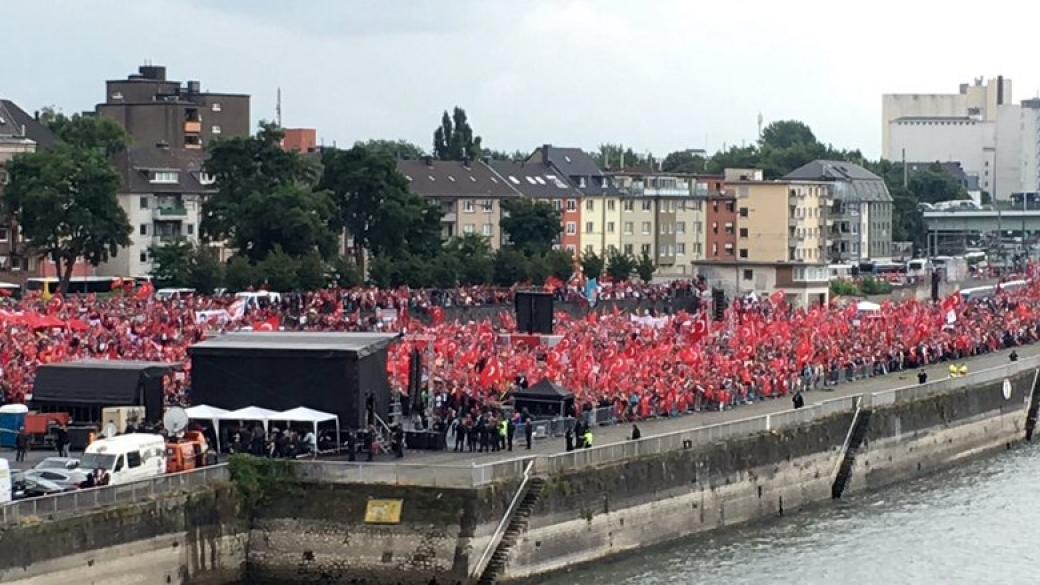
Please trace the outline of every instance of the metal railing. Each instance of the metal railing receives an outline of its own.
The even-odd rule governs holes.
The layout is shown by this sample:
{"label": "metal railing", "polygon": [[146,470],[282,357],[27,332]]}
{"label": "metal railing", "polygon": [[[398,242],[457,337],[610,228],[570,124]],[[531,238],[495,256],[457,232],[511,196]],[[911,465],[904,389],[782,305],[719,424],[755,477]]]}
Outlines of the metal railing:
{"label": "metal railing", "polygon": [[523,471],[522,480],[515,493],[509,505],[487,545],[484,550],[471,576],[477,578],[481,576],[486,568],[492,553],[497,547],[500,542],[517,506],[526,493],[535,461],[530,459],[525,466]]}
{"label": "metal railing", "polygon": [[533,458],[517,458],[480,465],[440,465],[393,463],[322,461],[309,460],[295,462],[294,473],[296,478],[307,481],[343,483],[384,484],[463,488],[477,487],[514,479],[521,476],[526,465]]}
{"label": "metal railing", "polygon": [[231,479],[226,463],[194,470],[164,475],[125,484],[92,488],[17,501],[0,506],[0,526],[7,526],[29,521],[52,520],[72,516],[109,506],[133,504],[180,491],[193,489],[216,482]]}

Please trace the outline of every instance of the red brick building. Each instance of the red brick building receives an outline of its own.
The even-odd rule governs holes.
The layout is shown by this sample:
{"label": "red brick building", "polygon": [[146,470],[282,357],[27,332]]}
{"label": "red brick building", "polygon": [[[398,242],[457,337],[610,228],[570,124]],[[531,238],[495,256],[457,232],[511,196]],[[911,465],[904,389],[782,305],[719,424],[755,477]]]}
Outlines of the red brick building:
{"label": "red brick building", "polygon": [[289,128],[283,130],[285,135],[282,141],[282,148],[287,151],[293,151],[303,153],[309,153],[316,152],[318,148],[316,129],[310,128]]}

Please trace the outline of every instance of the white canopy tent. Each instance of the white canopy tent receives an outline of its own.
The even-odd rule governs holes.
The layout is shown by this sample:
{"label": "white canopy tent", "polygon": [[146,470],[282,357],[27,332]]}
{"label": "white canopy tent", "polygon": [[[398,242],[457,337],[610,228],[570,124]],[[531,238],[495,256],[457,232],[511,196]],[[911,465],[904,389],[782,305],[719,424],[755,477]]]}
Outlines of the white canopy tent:
{"label": "white canopy tent", "polygon": [[881,306],[875,303],[867,301],[861,301],[857,303],[857,310],[861,312],[875,313],[880,312]]}
{"label": "white canopy tent", "polygon": [[220,420],[237,421],[254,421],[261,422],[266,433],[270,420],[282,420],[277,416],[281,414],[277,411],[254,406],[250,406],[235,410],[226,412],[220,416]]}
{"label": "white canopy tent", "polygon": [[334,422],[336,427],[336,439],[338,444],[340,433],[340,423],[337,415],[308,408],[303,406],[277,413],[271,420],[309,423],[313,425],[313,430],[316,442],[318,435],[318,424],[326,422]]}
{"label": "white canopy tent", "polygon": [[219,454],[220,450],[220,434],[219,430],[221,417],[229,411],[221,408],[204,405],[198,405],[184,409],[190,421],[191,420],[206,420],[210,421],[214,428],[214,433],[217,443],[215,446]]}

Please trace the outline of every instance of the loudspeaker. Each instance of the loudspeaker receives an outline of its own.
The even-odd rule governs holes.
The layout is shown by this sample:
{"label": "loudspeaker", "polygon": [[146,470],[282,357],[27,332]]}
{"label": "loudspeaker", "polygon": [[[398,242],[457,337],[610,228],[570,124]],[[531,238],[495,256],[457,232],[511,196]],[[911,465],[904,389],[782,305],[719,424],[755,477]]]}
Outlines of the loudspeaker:
{"label": "loudspeaker", "polygon": [[933,271],[931,275],[931,298],[933,302],[938,302],[939,298],[939,284],[941,280],[941,276],[938,271]]}
{"label": "loudspeaker", "polygon": [[713,304],[714,320],[718,322],[725,320],[726,299],[724,291],[718,288],[712,289],[712,298]]}
{"label": "loudspeaker", "polygon": [[517,325],[517,331],[521,333],[534,334],[553,334],[553,298],[551,294],[542,292],[516,292],[514,301]]}

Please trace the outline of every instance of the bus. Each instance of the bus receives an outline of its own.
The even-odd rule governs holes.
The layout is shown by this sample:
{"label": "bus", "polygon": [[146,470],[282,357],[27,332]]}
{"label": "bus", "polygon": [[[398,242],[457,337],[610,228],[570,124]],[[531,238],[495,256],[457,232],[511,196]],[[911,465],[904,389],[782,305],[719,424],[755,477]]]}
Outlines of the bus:
{"label": "bus", "polygon": [[[69,280],[68,292],[81,294],[94,293],[110,293],[114,289],[113,284],[117,281],[133,283],[133,279],[121,279],[109,276],[90,276],[86,277],[74,277]],[[43,277],[27,279],[24,289],[27,292],[39,292],[49,296],[58,291],[60,280],[55,277]]]}

